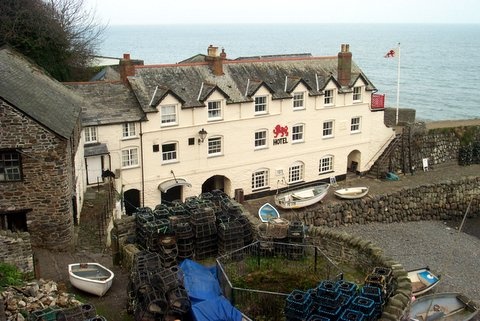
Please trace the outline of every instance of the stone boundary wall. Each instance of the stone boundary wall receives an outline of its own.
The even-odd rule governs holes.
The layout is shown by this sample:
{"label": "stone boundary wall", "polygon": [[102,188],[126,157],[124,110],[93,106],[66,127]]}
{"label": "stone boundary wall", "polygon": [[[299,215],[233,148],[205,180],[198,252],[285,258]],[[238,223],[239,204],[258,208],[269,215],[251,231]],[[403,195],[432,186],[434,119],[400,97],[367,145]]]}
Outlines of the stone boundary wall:
{"label": "stone boundary wall", "polygon": [[26,232],[20,233],[16,233],[8,231],[0,231],[0,262],[7,263],[15,266],[23,273],[34,273],[34,263],[32,246],[31,245],[30,234]]}
{"label": "stone boundary wall", "polygon": [[308,231],[308,236],[312,244],[319,246],[326,255],[331,258],[337,263],[342,263],[352,265],[366,274],[370,273],[376,267],[387,267],[392,269],[393,276],[395,277],[397,286],[384,309],[380,320],[385,320],[394,321],[404,319],[408,314],[410,308],[411,296],[411,283],[405,270],[401,264],[389,258],[384,256],[382,249],[374,245],[369,241],[344,233],[337,232],[333,230],[320,227],[313,227]]}
{"label": "stone boundary wall", "polygon": [[451,220],[463,218],[470,201],[472,201],[469,213],[470,217],[480,215],[473,210],[479,208],[480,200],[480,177],[470,177],[457,180],[446,181],[435,184],[426,184],[415,187],[406,187],[394,192],[378,195],[372,195],[359,199],[319,205],[312,209],[297,210],[293,213],[282,214],[284,219],[302,221],[305,225],[334,227],[349,224],[365,224],[375,222],[389,223],[428,220]]}
{"label": "stone boundary wall", "polygon": [[423,165],[422,160],[428,157],[429,166],[433,166],[446,163],[459,162],[460,149],[464,146],[480,143],[480,126],[474,125],[455,127],[429,128],[429,123],[418,122],[401,129],[402,139],[396,146],[390,158],[390,162],[391,170],[397,172],[409,172],[417,170],[421,170]]}

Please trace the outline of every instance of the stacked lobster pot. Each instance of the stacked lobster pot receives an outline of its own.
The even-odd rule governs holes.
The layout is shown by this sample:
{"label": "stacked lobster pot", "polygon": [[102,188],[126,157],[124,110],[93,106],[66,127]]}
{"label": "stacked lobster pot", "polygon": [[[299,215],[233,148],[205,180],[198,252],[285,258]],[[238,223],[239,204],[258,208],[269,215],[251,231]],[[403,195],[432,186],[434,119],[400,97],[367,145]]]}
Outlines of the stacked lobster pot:
{"label": "stacked lobster pot", "polygon": [[189,299],[188,294],[184,287],[183,278],[183,274],[177,265],[172,266],[167,268],[162,266],[162,260],[159,254],[147,251],[141,251],[136,254],[134,264],[130,278],[128,287],[129,303],[129,310],[134,313],[135,320],[139,321],[152,320],[163,320],[167,318],[177,318],[181,319],[189,314],[191,303]]}
{"label": "stacked lobster pot", "polygon": [[287,241],[289,245],[286,249],[286,253],[288,258],[294,260],[303,258],[305,249],[303,245],[305,244],[305,235],[304,226],[302,222],[298,221],[292,221],[288,227],[287,234]]}
{"label": "stacked lobster pot", "polygon": [[156,252],[160,250],[160,245],[158,241],[162,237],[166,235],[171,235],[173,232],[171,228],[169,219],[165,218],[160,218],[155,215],[157,211],[147,210],[144,207],[141,211],[137,211],[136,216],[136,231],[137,241],[140,246],[147,250]]}
{"label": "stacked lobster pot", "polygon": [[159,244],[158,251],[161,261],[162,267],[167,268],[177,265],[177,260],[178,252],[177,243],[175,237],[171,235],[167,235],[159,238]]}
{"label": "stacked lobster pot", "polygon": [[178,253],[177,257],[179,261],[186,259],[192,259],[193,257],[195,248],[194,243],[194,233],[191,225],[188,221],[186,222],[177,222],[173,227],[175,233]]}
{"label": "stacked lobster pot", "polygon": [[239,249],[244,246],[244,231],[241,222],[235,219],[231,220],[226,215],[219,218],[218,229],[218,248],[219,254],[225,254]]}
{"label": "stacked lobster pot", "polygon": [[200,207],[191,211],[190,221],[193,230],[195,241],[195,248],[194,255],[195,259],[199,260],[214,256],[218,253],[217,236],[216,217],[212,207]]}

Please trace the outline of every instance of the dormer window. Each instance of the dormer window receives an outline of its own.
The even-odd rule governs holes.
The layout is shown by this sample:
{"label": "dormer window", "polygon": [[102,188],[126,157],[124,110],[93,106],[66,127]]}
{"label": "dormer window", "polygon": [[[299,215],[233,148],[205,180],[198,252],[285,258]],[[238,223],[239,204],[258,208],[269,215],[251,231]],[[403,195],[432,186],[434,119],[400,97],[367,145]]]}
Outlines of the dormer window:
{"label": "dormer window", "polygon": [[356,102],[361,102],[362,100],[362,87],[358,86],[353,88],[353,101]]}
{"label": "dormer window", "polygon": [[161,106],[161,126],[167,126],[176,125],[177,123],[177,117],[176,106],[174,105],[164,105],[166,106]]}
{"label": "dormer window", "polygon": [[332,89],[330,90],[325,90],[324,95],[324,105],[327,106],[333,106],[334,104],[334,90]]}
{"label": "dormer window", "polygon": [[208,103],[208,120],[221,120],[222,118],[222,108],[221,101],[211,101],[209,102]]}
{"label": "dormer window", "polygon": [[263,114],[267,113],[267,96],[256,96],[255,99],[255,114]]}
{"label": "dormer window", "polygon": [[302,92],[297,92],[293,94],[293,109],[297,109],[296,110],[305,108],[304,101],[304,93]]}

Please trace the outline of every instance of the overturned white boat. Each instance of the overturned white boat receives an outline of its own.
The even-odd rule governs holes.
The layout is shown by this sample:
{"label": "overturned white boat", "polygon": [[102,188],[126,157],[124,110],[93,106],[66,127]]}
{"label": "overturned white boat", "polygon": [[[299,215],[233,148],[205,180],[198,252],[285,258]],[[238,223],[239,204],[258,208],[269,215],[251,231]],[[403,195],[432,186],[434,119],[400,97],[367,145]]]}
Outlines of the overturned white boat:
{"label": "overturned white boat", "polygon": [[70,282],[73,286],[83,291],[99,296],[103,296],[110,288],[113,282],[114,274],[112,271],[98,263],[76,263],[68,265],[68,269]]}

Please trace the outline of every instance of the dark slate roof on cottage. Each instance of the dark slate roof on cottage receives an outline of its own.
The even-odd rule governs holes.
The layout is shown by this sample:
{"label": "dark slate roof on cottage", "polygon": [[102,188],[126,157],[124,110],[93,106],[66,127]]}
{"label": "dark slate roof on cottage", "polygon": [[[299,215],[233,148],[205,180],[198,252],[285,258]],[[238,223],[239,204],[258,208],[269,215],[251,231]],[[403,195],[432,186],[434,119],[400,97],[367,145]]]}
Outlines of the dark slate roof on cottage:
{"label": "dark slate roof on cottage", "polygon": [[83,99],[51,77],[42,69],[14,50],[3,46],[0,50],[0,96],[11,104],[16,108],[36,121],[60,136],[66,138],[71,137],[81,111],[81,107],[84,103]]}
{"label": "dark slate roof on cottage", "polygon": [[97,82],[73,83],[66,83],[64,84],[81,96],[83,96],[88,103],[82,108],[82,126],[90,126],[112,124],[137,121],[144,119],[144,114],[134,94],[130,88],[120,81],[112,82],[106,82],[101,81]]}
{"label": "dark slate roof on cottage", "polygon": [[360,77],[367,83],[366,90],[372,90],[376,89],[357,65],[352,61],[352,71],[350,83],[346,86],[340,86],[337,80],[338,57],[313,57],[309,54],[271,56],[251,59],[243,58],[236,60],[223,60],[223,75],[219,76],[214,75],[208,62],[195,62],[191,63],[183,62],[178,64],[145,66],[137,66],[135,75],[128,78],[131,85],[141,105],[146,112],[154,110],[160,101],[158,92],[154,95],[156,88],[162,88],[163,93],[170,92],[179,98],[183,108],[200,107],[205,106],[205,102],[212,91],[217,90],[226,97],[227,104],[251,101],[256,92],[263,86],[272,93],[272,99],[291,99],[296,86],[301,83],[306,86],[310,95],[323,95],[325,87],[329,81],[333,81],[337,86],[340,92],[349,92],[357,79]]}

